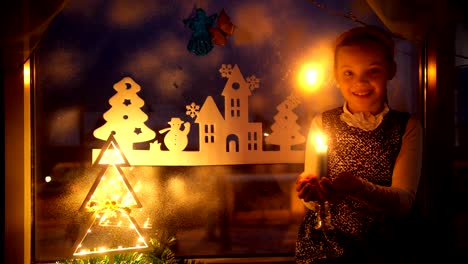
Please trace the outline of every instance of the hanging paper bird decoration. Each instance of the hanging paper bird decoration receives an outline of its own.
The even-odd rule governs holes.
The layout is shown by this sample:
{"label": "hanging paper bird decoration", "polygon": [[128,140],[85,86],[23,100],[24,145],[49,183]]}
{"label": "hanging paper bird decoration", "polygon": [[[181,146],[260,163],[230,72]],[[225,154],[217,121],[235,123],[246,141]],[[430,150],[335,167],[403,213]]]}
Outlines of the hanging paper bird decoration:
{"label": "hanging paper bird decoration", "polygon": [[[227,38],[233,34],[235,27],[226,13],[223,8],[220,13],[207,16],[205,11],[200,8],[195,8],[195,10],[189,18],[183,20],[184,24],[190,28],[193,32],[188,44],[187,49],[197,55],[202,56],[208,54],[213,49],[214,45],[223,46],[227,43]],[[213,26],[216,19],[216,25],[214,28]]]}
{"label": "hanging paper bird decoration", "polygon": [[184,25],[188,26],[193,32],[188,44],[187,49],[197,55],[202,56],[208,54],[214,47],[209,30],[212,26],[216,18],[217,14],[214,14],[210,16],[207,16],[205,11],[201,8],[197,8],[194,13],[188,18],[183,20]]}
{"label": "hanging paper bird decoration", "polygon": [[213,27],[209,29],[209,31],[211,35],[211,39],[213,43],[220,46],[224,46],[227,42],[227,37],[232,35],[234,31],[235,27],[233,23],[231,22],[230,18],[223,9],[222,9],[217,18],[217,27]]}

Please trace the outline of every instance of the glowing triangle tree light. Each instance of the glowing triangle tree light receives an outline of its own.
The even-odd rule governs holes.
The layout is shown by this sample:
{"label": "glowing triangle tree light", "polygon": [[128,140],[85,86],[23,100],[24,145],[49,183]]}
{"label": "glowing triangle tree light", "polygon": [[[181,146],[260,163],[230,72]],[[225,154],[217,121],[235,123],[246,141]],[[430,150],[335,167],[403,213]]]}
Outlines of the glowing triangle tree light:
{"label": "glowing triangle tree light", "polygon": [[94,212],[89,224],[75,244],[74,256],[81,256],[95,254],[109,254],[114,252],[133,251],[148,248],[148,245],[145,240],[136,221],[130,216],[131,208],[140,208],[142,207],[133,189],[129,183],[121,167],[126,167],[130,166],[126,158],[120,149],[112,133],[94,163],[94,165],[102,168],[89,192],[80,209],[81,211]]}

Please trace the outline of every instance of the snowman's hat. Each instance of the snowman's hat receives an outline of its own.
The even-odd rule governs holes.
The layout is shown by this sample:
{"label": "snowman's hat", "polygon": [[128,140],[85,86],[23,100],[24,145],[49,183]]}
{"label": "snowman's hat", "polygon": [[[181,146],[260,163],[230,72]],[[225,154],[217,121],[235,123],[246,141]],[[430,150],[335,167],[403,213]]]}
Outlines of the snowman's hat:
{"label": "snowman's hat", "polygon": [[183,122],[180,118],[176,117],[172,117],[170,121],[169,120],[168,124],[172,124],[183,123]]}

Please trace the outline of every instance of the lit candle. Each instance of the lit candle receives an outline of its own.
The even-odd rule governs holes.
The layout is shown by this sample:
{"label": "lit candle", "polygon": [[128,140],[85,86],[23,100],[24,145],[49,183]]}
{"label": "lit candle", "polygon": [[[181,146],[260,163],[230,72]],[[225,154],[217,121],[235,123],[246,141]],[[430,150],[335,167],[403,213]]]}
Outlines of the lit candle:
{"label": "lit candle", "polygon": [[316,152],[316,160],[317,164],[316,168],[315,173],[319,179],[327,175],[327,148],[328,150],[327,140],[325,135],[318,132],[315,136],[314,145]]}

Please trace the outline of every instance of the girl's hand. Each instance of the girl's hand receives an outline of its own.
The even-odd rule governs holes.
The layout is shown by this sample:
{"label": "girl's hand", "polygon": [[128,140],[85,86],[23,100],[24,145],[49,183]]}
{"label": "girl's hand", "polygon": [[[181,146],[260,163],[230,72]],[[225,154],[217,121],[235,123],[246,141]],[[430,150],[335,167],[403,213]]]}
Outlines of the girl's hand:
{"label": "girl's hand", "polygon": [[329,199],[339,199],[344,197],[342,196],[351,196],[358,199],[377,210],[379,210],[386,214],[400,215],[403,211],[401,207],[399,191],[389,187],[381,186],[360,178],[356,177],[349,173],[341,173],[332,181],[327,178],[323,178],[319,183]]}
{"label": "girl's hand", "polygon": [[298,197],[306,202],[313,201],[324,201],[325,199],[324,192],[321,187],[318,179],[315,175],[308,173],[303,172],[303,173],[299,175],[296,184],[296,190],[298,193]]}
{"label": "girl's hand", "polygon": [[347,172],[343,172],[336,176],[332,181],[328,178],[321,178],[320,184],[322,188],[326,194],[327,198],[333,199],[334,198],[338,198],[341,196],[355,196],[362,190],[363,186],[362,180],[358,178]]}

